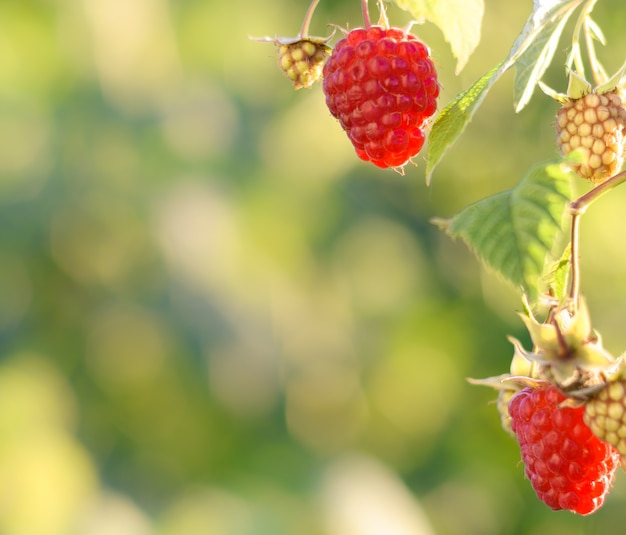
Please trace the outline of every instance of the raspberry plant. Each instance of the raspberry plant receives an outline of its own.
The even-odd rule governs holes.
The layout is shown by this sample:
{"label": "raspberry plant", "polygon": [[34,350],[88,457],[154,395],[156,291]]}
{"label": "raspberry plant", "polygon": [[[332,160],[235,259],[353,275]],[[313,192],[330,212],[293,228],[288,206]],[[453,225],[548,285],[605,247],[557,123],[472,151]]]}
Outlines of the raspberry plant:
{"label": "raspberry plant", "polygon": [[[279,64],[297,88],[311,88],[321,75],[321,87],[330,115],[340,124],[360,159],[381,168],[392,168],[403,173],[420,153],[424,157],[426,182],[430,184],[436,168],[482,104],[488,92],[507,71],[515,70],[513,106],[516,112],[522,112],[538,89],[558,103],[553,116],[545,119],[555,125],[555,160],[537,163],[523,175],[513,189],[480,199],[451,217],[432,220],[453,239],[462,239],[481,261],[520,291],[522,310],[519,314],[532,340],[532,351],[511,336],[513,355],[507,373],[473,382],[498,389],[497,405],[503,429],[518,441],[526,475],[540,500],[553,509],[565,509],[584,516],[598,510],[610,490],[616,469],[626,454],[626,369],[622,361],[604,348],[581,291],[579,227],[581,218],[592,204],[626,180],[623,169],[626,120],[626,64],[609,76],[594,47],[607,41],[591,14],[598,0],[534,0],[532,12],[505,58],[444,106],[439,103],[438,71],[446,67],[435,64],[426,44],[413,32],[413,26],[402,28],[390,24],[382,0],[378,4],[380,19],[372,25],[367,0],[361,0],[362,23],[350,30],[334,26],[340,32],[335,45],[330,44],[336,32],[327,37],[309,37],[308,28],[319,0],[312,0],[299,33],[295,38],[262,38],[278,46]],[[427,3],[416,0],[394,0],[417,20],[429,20],[441,29],[457,61],[456,72],[461,71],[480,40],[480,26],[484,8],[482,0],[437,0]],[[555,58],[569,20],[573,26],[565,64],[564,94],[549,87],[541,80]],[[584,185],[590,189],[576,199],[574,191]]]}

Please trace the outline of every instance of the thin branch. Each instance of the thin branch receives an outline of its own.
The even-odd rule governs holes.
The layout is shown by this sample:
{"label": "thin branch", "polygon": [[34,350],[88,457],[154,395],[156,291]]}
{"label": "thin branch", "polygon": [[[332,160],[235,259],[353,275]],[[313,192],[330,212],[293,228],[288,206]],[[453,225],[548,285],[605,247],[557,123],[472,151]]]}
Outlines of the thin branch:
{"label": "thin branch", "polygon": [[575,214],[582,215],[591,204],[600,197],[626,181],[626,171],[622,171],[591,190],[574,201],[570,203],[569,208],[570,213]]}
{"label": "thin branch", "polygon": [[570,256],[571,272],[570,291],[569,296],[575,308],[577,306],[580,289],[579,248],[579,232],[580,218],[585,212],[590,205],[603,195],[626,181],[626,171],[622,171],[570,203],[569,207],[569,211],[572,217],[571,228],[571,243]]}

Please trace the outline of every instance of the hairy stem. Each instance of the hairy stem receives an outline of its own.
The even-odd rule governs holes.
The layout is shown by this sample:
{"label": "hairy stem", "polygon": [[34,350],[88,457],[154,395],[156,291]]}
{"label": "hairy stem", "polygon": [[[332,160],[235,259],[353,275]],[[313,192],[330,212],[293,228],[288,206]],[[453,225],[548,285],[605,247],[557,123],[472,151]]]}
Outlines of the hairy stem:
{"label": "hairy stem", "polygon": [[320,0],[312,0],[308,8],[304,18],[300,32],[300,37],[307,37],[309,29],[313,14]]}
{"label": "hairy stem", "polygon": [[569,208],[570,213],[575,214],[582,215],[591,204],[600,197],[626,181],[626,171],[622,171],[604,182],[570,203]]}
{"label": "hairy stem", "polygon": [[371,22],[369,14],[368,5],[368,0],[361,0],[361,2],[362,14],[365,28],[369,28],[371,26]]}
{"label": "hairy stem", "polygon": [[569,211],[572,217],[571,228],[571,241],[570,262],[571,266],[570,279],[570,291],[569,296],[575,308],[578,300],[580,288],[579,251],[579,231],[580,219],[590,205],[600,197],[626,181],[626,171],[622,171],[570,203],[569,207]]}
{"label": "hairy stem", "polygon": [[579,253],[579,228],[581,213],[577,212],[572,212],[571,233],[570,258],[570,289],[569,296],[573,306],[576,308],[580,289]]}

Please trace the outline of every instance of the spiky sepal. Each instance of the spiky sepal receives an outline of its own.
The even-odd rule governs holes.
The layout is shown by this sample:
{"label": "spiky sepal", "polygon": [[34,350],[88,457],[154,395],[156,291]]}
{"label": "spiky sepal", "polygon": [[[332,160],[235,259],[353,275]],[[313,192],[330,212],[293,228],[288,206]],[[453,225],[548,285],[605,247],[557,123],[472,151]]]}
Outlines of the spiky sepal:
{"label": "spiky sepal", "polygon": [[523,381],[515,380],[521,377],[530,379],[534,374],[535,365],[516,352],[512,359],[509,373],[482,379],[476,379],[468,378],[468,382],[477,385],[488,386],[498,391],[496,404],[500,417],[501,426],[510,436],[515,437],[511,427],[511,418],[508,409],[508,404],[514,394],[527,385]]}
{"label": "spiky sepal", "polygon": [[541,323],[536,320],[530,311],[521,316],[530,334],[533,344],[533,351],[526,351],[518,340],[511,339],[515,347],[515,351],[529,361],[536,363],[538,376],[552,383],[573,397],[584,396],[600,385],[604,385],[617,374],[621,363],[621,359],[615,359],[602,345],[600,337],[592,328],[588,310],[585,301],[581,297],[574,313],[567,308],[558,309],[552,313],[549,321]]}
{"label": "spiky sepal", "polygon": [[[525,301],[524,313],[520,315],[529,332],[533,345],[533,351],[527,351],[519,340],[509,337],[514,349],[509,373],[483,379],[467,379],[473,384],[488,386],[498,390],[497,408],[500,414],[502,427],[511,435],[510,418],[508,411],[508,402],[515,393],[526,387],[537,388],[549,383],[556,386],[566,397],[566,403],[572,406],[580,406],[586,404],[604,390],[607,384],[617,379],[623,366],[622,357],[616,359],[603,347],[599,335],[592,328],[588,309],[584,300],[580,298],[576,307],[553,306],[546,322],[538,322]],[[624,419],[626,423],[626,409]],[[624,387],[626,392],[626,381]],[[624,403],[626,408],[626,397]]]}

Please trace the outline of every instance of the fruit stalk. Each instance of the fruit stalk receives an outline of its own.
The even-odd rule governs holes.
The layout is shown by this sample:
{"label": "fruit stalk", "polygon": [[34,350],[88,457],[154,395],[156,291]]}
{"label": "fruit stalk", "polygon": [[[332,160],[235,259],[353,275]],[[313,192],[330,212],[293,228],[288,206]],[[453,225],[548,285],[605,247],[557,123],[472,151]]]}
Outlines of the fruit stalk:
{"label": "fruit stalk", "polygon": [[572,215],[571,229],[570,258],[570,291],[569,293],[570,299],[574,307],[578,303],[578,299],[580,284],[579,255],[579,232],[580,218],[581,214],[577,212],[573,212]]}
{"label": "fruit stalk", "polygon": [[371,25],[371,20],[369,14],[368,4],[368,0],[361,0],[362,16],[363,16],[364,26],[367,30]]}
{"label": "fruit stalk", "polygon": [[626,171],[622,171],[604,182],[595,187],[591,190],[574,201],[571,202],[569,206],[569,210],[571,214],[582,215],[591,204],[601,196],[626,181]]}
{"label": "fruit stalk", "polygon": [[304,37],[308,36],[309,27],[315,10],[320,0],[312,0],[306,12],[300,31],[299,36]]}
{"label": "fruit stalk", "polygon": [[601,196],[626,181],[626,171],[622,171],[570,203],[569,207],[569,211],[572,217],[571,228],[570,276],[571,280],[569,297],[574,304],[578,302],[580,283],[579,258],[579,232],[580,218],[591,204]]}

